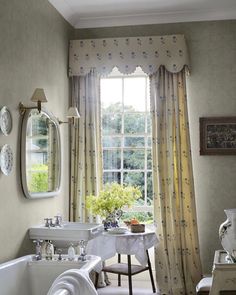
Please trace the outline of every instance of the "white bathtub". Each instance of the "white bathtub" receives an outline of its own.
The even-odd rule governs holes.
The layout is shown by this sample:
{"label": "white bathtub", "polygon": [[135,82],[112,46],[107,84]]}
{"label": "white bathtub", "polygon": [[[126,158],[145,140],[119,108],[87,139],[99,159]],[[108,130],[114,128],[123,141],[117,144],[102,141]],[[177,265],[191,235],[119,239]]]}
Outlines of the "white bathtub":
{"label": "white bathtub", "polygon": [[[72,261],[65,260],[61,261],[54,260],[50,261],[43,260],[39,261],[34,261],[34,255],[27,255],[5,263],[0,264],[0,295],[46,295],[51,285],[57,276],[66,270],[71,269],[85,269],[89,272],[94,269],[94,270],[99,271],[101,270],[101,258],[96,256],[90,255],[87,256],[87,261],[83,262],[78,260]],[[66,293],[60,293],[61,295]]]}

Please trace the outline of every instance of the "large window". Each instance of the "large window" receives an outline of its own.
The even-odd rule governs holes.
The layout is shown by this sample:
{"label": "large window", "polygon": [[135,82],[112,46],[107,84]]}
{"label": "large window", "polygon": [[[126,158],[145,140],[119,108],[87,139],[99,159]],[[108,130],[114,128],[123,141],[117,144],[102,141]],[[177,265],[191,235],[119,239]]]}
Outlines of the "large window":
{"label": "large window", "polygon": [[115,182],[139,186],[142,192],[142,197],[132,209],[132,213],[126,213],[123,218],[130,217],[127,215],[137,216],[142,221],[152,221],[152,204],[153,200],[152,183],[152,164],[151,141],[151,130],[149,100],[149,77],[142,73],[129,76],[113,73],[110,77],[101,79],[102,126],[103,162],[103,177],[104,183]]}

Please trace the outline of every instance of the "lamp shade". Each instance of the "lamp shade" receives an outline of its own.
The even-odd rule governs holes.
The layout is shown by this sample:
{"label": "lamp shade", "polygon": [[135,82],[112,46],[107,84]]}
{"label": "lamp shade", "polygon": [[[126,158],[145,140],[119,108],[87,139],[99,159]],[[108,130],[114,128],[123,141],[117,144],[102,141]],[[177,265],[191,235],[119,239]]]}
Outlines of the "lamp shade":
{"label": "lamp shade", "polygon": [[80,118],[80,115],[77,108],[75,107],[70,107],[68,110],[67,114],[67,118]]}
{"label": "lamp shade", "polygon": [[44,89],[40,88],[36,88],[31,98],[31,101],[34,102],[39,102],[37,101],[43,102],[47,102],[46,95],[45,97]]}

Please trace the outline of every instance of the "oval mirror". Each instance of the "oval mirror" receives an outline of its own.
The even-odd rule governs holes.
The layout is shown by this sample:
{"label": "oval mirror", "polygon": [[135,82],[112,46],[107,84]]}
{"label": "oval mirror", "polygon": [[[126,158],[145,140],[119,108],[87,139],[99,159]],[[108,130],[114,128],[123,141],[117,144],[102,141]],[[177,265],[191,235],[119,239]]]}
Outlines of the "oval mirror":
{"label": "oval mirror", "polygon": [[26,197],[31,199],[38,198],[52,197],[58,194],[60,190],[61,174],[61,148],[58,120],[51,114],[45,110],[41,110],[40,114],[37,110],[33,109],[25,112],[22,124],[21,145],[21,175],[23,190]]}

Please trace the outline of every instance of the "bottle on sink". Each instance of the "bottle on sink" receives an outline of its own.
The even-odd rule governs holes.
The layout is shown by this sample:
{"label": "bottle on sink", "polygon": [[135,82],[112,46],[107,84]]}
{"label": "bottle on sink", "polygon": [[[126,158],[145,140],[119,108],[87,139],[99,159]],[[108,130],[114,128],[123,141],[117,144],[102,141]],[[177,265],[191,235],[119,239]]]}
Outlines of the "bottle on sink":
{"label": "bottle on sink", "polygon": [[46,240],[45,251],[45,256],[46,260],[52,260],[52,258],[54,254],[54,247],[51,241],[49,239],[47,242]]}
{"label": "bottle on sink", "polygon": [[68,249],[68,260],[73,261],[75,258],[75,250],[73,246],[73,244],[71,244]]}

